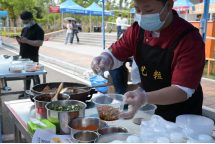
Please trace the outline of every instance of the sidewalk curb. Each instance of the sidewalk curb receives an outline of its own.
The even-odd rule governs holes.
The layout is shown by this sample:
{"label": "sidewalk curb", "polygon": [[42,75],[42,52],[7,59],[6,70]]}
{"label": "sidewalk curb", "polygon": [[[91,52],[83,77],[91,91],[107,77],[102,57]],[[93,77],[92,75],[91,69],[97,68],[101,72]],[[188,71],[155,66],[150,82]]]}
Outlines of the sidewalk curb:
{"label": "sidewalk curb", "polygon": [[[52,64],[56,64],[54,65],[60,66],[66,69],[68,69],[72,71],[76,72],[80,74],[82,74],[86,71],[89,70],[69,63],[59,60],[43,55],[40,54],[39,57],[40,60],[51,63]],[[10,48],[9,48],[9,45],[5,43],[2,44],[5,46],[10,49],[13,49],[19,52],[19,48],[11,45],[10,44]]]}
{"label": "sidewalk curb", "polygon": [[215,121],[215,109],[205,106],[202,106],[202,114],[207,117]]}

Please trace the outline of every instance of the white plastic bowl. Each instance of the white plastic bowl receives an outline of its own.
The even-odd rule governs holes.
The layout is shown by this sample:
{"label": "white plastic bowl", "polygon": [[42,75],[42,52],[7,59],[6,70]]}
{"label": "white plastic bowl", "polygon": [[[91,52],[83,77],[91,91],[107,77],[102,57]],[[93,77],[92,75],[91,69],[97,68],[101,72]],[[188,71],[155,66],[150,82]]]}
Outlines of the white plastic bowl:
{"label": "white plastic bowl", "polygon": [[214,122],[214,121],[208,118],[203,116],[193,115],[181,115],[176,118],[176,123],[179,127],[184,128],[189,128],[194,130],[194,131],[197,135],[204,134],[209,135],[211,136],[213,132]]}

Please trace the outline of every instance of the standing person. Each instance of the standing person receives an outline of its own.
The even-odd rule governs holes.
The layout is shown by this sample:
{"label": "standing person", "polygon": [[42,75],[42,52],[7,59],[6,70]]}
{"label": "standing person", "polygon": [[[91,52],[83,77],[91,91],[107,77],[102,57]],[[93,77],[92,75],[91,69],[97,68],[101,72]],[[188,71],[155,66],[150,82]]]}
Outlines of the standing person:
{"label": "standing person", "polygon": [[121,14],[120,13],[117,19],[116,18],[117,31],[117,40],[118,40],[121,34],[121,26],[122,22],[121,18]]}
{"label": "standing person", "polygon": [[71,24],[71,20],[68,20],[67,26],[67,30],[65,44],[67,44],[68,38],[70,38],[70,42],[71,42],[73,30],[73,25]]}
{"label": "standing person", "polygon": [[139,70],[141,82],[141,89],[140,87],[136,90],[128,92],[124,95],[125,100],[130,106],[129,111],[120,115],[120,117],[131,120],[140,107],[146,105],[147,103],[152,104],[156,104],[157,108],[155,114],[159,115],[169,121],[175,122],[177,116],[184,114],[189,114],[202,115],[203,94],[200,82],[203,72],[205,64],[205,44],[197,28],[196,28],[185,20],[179,17],[176,11],[172,9],[174,4],[173,0],[134,0],[134,5],[136,10],[136,14],[138,22],[134,22],[131,27],[129,27],[121,39],[119,40],[108,49],[104,50],[103,51],[100,56],[94,58],[91,65],[92,68],[95,73],[101,75],[103,72],[120,67],[126,59],[133,55]]}
{"label": "standing person", "polygon": [[202,16],[203,15],[199,14],[198,13],[196,21],[201,21],[202,17]]}
{"label": "standing person", "polygon": [[[44,32],[42,28],[36,23],[34,21],[32,13],[28,11],[24,11],[20,16],[21,19],[25,27],[23,29],[21,33],[21,37],[23,38],[16,38],[17,41],[20,46],[20,56],[22,56],[22,58],[28,58],[34,61],[35,62],[39,62],[39,50],[40,46],[42,46],[44,39]],[[26,80],[26,89],[29,90],[30,90],[31,80]],[[40,81],[39,76],[36,76],[36,83],[34,84],[40,84]],[[19,98],[24,98],[24,94],[20,94],[22,95],[19,95]]]}
{"label": "standing person", "polygon": [[212,16],[212,21],[215,21],[215,13],[213,13]]}
{"label": "standing person", "polygon": [[124,25],[128,25],[128,16],[126,14],[125,18],[122,19],[122,25],[121,30],[122,28],[122,35],[127,29],[129,27]]}
{"label": "standing person", "polygon": [[76,21],[73,21],[73,31],[71,41],[71,45],[73,43],[74,35],[76,35],[77,41],[77,43],[79,43],[79,39],[77,33],[78,35],[78,26],[76,25]]}

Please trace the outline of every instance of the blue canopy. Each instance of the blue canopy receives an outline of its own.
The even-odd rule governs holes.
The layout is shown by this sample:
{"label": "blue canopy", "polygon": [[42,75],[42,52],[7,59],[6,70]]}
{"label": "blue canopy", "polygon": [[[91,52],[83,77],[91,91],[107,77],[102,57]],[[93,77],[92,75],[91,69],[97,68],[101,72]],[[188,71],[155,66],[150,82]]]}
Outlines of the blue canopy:
{"label": "blue canopy", "polygon": [[[102,16],[102,9],[97,3],[93,2],[90,6],[85,9],[88,10],[89,10],[92,16]],[[111,12],[105,10],[104,15],[106,16],[110,16],[114,14],[115,13]]]}
{"label": "blue canopy", "polygon": [[9,14],[8,13],[7,11],[0,11],[0,17],[5,17]]}
{"label": "blue canopy", "polygon": [[132,8],[130,11],[130,13],[135,13],[136,12],[135,8]]}
{"label": "blue canopy", "polygon": [[89,11],[77,4],[71,0],[68,0],[63,3],[57,6],[60,6],[60,13],[69,13],[74,14],[85,15],[89,15]]}
{"label": "blue canopy", "polygon": [[189,6],[193,6],[195,5],[188,0],[178,0],[174,2],[174,6],[172,7],[181,7],[186,6],[191,7]]}

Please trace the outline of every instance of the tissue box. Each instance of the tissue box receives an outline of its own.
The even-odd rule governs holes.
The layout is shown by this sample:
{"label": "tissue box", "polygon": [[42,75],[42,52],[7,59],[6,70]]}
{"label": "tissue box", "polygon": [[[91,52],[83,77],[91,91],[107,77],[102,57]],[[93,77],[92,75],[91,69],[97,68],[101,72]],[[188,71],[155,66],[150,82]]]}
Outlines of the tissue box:
{"label": "tissue box", "polygon": [[56,134],[56,126],[47,120],[45,119],[37,119],[39,120],[29,121],[27,124],[28,129],[33,135],[38,128],[39,128],[55,134]]}

